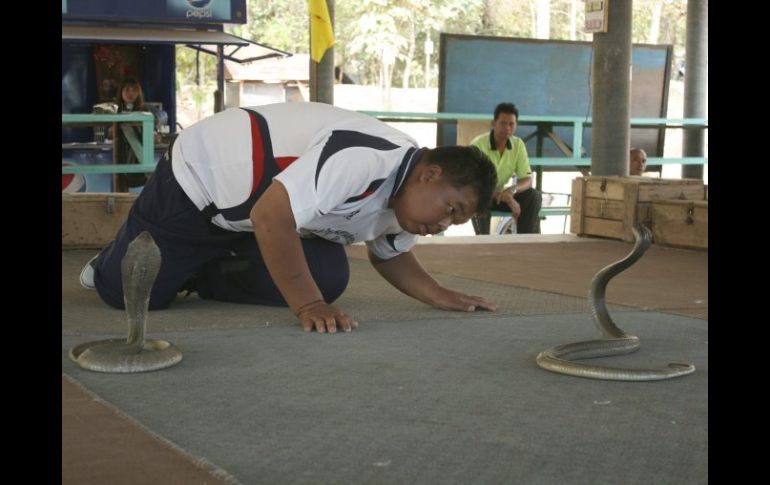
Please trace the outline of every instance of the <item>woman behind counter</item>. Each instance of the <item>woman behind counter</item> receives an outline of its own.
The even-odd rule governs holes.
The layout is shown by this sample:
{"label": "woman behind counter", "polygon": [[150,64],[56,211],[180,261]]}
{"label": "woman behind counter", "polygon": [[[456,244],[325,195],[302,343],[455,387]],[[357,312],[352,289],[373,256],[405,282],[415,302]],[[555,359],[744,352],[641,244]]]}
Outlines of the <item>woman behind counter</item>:
{"label": "woman behind counter", "polygon": [[[126,77],[121,84],[118,93],[118,113],[137,112],[153,112],[145,105],[142,87],[136,78]],[[125,137],[123,131],[117,127],[117,122],[109,129],[109,134],[114,140],[115,164],[138,164],[139,161]],[[147,174],[141,173],[126,173],[115,176],[114,192],[126,192],[128,188],[143,186],[147,180]],[[137,138],[141,140],[141,134],[137,128],[132,126],[125,126],[129,129],[134,130]],[[160,141],[160,137],[157,131],[154,135],[156,144]]]}

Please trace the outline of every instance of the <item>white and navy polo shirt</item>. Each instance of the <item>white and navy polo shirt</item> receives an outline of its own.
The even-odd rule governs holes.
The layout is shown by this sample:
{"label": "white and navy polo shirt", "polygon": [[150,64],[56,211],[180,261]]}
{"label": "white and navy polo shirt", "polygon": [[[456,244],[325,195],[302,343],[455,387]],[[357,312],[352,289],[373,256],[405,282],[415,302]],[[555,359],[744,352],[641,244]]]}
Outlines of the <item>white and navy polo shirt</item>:
{"label": "white and navy polo shirt", "polygon": [[298,232],[305,236],[315,235],[342,244],[364,241],[378,258],[388,259],[408,250],[416,243],[418,236],[405,232],[399,225],[392,210],[387,207],[388,199],[398,191],[423,152],[413,138],[372,117],[321,103],[284,103],[251,108],[231,108],[200,121],[181,132],[174,144],[172,155],[173,172],[179,184],[197,207],[211,216],[213,224],[231,231],[253,231],[249,215],[254,203],[274,178],[284,185],[288,193]]}

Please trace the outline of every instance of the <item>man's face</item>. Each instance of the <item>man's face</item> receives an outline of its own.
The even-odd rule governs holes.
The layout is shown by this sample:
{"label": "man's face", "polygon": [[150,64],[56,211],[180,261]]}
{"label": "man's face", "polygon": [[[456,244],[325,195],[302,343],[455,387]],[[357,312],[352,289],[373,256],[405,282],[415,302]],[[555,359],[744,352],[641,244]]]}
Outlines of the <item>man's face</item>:
{"label": "man's face", "polygon": [[637,151],[632,151],[630,158],[630,175],[643,175],[646,165],[647,157],[643,152]]}
{"label": "man's face", "polygon": [[443,177],[439,165],[428,165],[419,177],[411,183],[403,187],[403,193],[391,203],[391,207],[394,211],[400,226],[407,232],[419,235],[435,234],[445,231],[451,224],[462,224],[468,221],[475,211],[478,200],[476,192],[471,187],[456,188],[447,183]]}
{"label": "man's face", "polygon": [[508,138],[514,134],[518,125],[516,116],[511,113],[499,113],[497,118],[493,121],[493,127],[496,138]]}

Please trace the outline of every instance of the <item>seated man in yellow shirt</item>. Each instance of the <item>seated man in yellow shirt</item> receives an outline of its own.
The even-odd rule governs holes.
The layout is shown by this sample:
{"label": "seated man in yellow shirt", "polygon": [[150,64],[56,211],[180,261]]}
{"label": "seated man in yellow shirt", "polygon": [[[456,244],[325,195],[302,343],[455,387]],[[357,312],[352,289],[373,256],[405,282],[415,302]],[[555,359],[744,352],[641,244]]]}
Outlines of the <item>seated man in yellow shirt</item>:
{"label": "seated man in yellow shirt", "polygon": [[[532,187],[532,174],[525,145],[521,138],[513,136],[518,126],[518,110],[513,103],[499,103],[495,109],[491,130],[474,138],[470,144],[477,147],[486,154],[496,167],[498,181],[493,193],[492,210],[510,211],[517,222],[517,233],[541,233],[539,214],[542,203],[542,194]],[[490,214],[485,215],[476,215],[472,219],[476,234],[490,234]],[[516,182],[510,187],[504,187],[513,176],[516,176]]]}

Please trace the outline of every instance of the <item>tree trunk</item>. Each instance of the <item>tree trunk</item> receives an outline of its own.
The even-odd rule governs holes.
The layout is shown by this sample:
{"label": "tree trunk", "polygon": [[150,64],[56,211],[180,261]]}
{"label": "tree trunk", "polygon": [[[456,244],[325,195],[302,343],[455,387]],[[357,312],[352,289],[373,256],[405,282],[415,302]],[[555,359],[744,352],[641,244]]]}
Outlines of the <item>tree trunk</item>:
{"label": "tree trunk", "polygon": [[649,33],[647,42],[651,44],[657,44],[659,38],[660,26],[662,7],[662,0],[656,0],[652,3],[651,12],[651,21]]}
{"label": "tree trunk", "polygon": [[550,39],[550,0],[537,0],[536,19],[536,38],[545,39]]}
{"label": "tree trunk", "polygon": [[530,30],[530,36],[536,38],[537,28],[538,30],[537,19],[537,8],[539,0],[530,0],[530,19],[531,23]]}
{"label": "tree trunk", "polygon": [[409,27],[408,49],[405,61],[405,65],[403,75],[403,80],[402,85],[405,90],[409,87],[409,80],[411,76],[412,64],[414,59],[416,42],[415,27],[414,23],[410,22]]}
{"label": "tree trunk", "polygon": [[481,34],[488,34],[492,33],[493,23],[493,10],[492,0],[484,0],[482,17]]}

